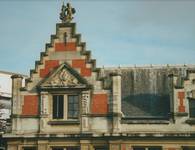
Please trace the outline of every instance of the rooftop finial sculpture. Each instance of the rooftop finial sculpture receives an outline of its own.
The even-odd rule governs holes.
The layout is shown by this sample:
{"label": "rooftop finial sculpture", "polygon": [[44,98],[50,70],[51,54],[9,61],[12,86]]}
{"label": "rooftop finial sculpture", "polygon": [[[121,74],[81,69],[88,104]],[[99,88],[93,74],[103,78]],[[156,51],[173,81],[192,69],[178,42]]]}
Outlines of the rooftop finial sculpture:
{"label": "rooftop finial sculpture", "polygon": [[73,18],[73,14],[76,12],[74,8],[71,7],[70,3],[67,3],[66,7],[63,2],[62,9],[61,7],[60,19],[61,19],[63,23],[70,23]]}

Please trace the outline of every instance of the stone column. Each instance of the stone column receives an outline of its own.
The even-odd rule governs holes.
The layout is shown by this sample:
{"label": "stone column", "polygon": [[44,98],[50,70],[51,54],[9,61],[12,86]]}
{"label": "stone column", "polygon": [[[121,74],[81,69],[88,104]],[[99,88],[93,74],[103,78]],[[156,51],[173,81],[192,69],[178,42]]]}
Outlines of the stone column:
{"label": "stone column", "polygon": [[121,77],[120,73],[112,73],[114,74],[110,74],[110,75],[112,79],[112,100],[111,105],[112,109],[110,110],[112,115],[113,115],[113,128],[112,126],[113,133],[121,132],[120,131],[120,122],[122,114],[121,109]]}

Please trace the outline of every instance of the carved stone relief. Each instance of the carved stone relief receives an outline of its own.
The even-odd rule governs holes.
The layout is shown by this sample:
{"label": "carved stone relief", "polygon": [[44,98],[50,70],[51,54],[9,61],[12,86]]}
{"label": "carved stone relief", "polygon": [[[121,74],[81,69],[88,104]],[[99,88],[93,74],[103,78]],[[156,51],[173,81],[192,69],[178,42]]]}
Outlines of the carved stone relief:
{"label": "carved stone relief", "polygon": [[89,129],[89,120],[87,116],[85,115],[89,113],[90,98],[90,91],[83,91],[82,94],[82,98],[81,102],[82,106],[82,132],[87,132]]}
{"label": "carved stone relief", "polygon": [[48,94],[46,93],[41,93],[41,114],[43,115],[47,115],[48,113]]}
{"label": "carved stone relief", "polygon": [[63,70],[62,70],[54,76],[51,80],[46,82],[45,85],[48,86],[75,86],[80,84],[77,78],[76,78],[71,74],[64,68]]}
{"label": "carved stone relief", "polygon": [[89,113],[89,106],[90,96],[90,92],[88,91],[84,91],[86,92],[82,92],[82,113],[85,114]]}

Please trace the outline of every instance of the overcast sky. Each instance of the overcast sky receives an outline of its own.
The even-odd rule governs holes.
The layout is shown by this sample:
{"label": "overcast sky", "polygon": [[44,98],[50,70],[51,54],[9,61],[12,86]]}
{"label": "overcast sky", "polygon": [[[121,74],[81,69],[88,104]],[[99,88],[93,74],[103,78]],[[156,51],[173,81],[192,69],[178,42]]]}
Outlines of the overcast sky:
{"label": "overcast sky", "polygon": [[[151,64],[195,64],[195,0],[91,0],[72,0],[71,2],[76,11],[75,17],[73,22],[77,22],[77,32],[82,34],[82,41],[87,42],[87,49],[92,51],[93,58],[97,59],[97,66],[103,66],[136,65]],[[34,68],[34,61],[40,59],[40,52],[45,50],[45,43],[50,42],[50,35],[55,33],[56,22],[60,22],[59,17],[62,1],[63,0],[0,0],[0,70],[15,72],[29,75],[29,70]]]}

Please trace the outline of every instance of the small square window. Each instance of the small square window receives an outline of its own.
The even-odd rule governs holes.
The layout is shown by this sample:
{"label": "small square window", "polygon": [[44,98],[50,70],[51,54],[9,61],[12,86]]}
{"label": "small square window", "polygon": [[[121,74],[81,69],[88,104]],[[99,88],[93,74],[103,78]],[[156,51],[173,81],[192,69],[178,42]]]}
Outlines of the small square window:
{"label": "small square window", "polygon": [[195,118],[195,100],[194,99],[190,99],[189,102],[189,115],[191,118]]}

